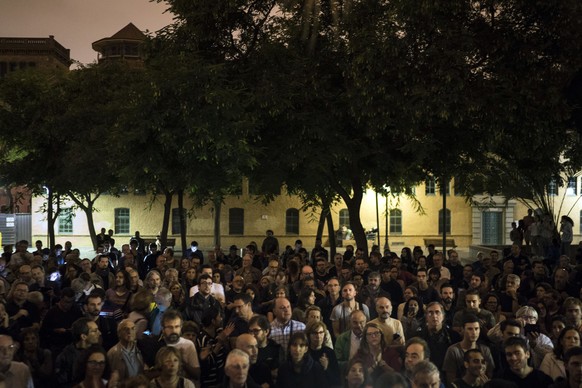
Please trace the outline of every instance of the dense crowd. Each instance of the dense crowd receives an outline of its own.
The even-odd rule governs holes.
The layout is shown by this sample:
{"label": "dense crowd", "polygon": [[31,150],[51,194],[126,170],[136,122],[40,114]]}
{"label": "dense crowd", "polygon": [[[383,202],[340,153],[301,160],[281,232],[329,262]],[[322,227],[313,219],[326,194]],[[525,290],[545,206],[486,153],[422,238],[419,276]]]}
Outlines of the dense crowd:
{"label": "dense crowd", "polygon": [[552,255],[517,242],[503,251],[490,250],[463,264],[457,251],[440,252],[430,245],[426,253],[419,247],[401,249],[400,255],[374,246],[368,256],[351,246],[331,257],[318,239],[310,253],[299,240],[282,250],[271,230],[260,246],[253,242],[242,249],[232,245],[227,253],[218,247],[204,254],[195,241],[179,258],[170,247],[161,249],[159,241],[147,244],[138,233],[118,250],[112,232],[97,235],[98,247],[95,257],[82,258],[69,242],[46,249],[39,240],[33,253],[26,240],[5,248],[0,263],[0,383],[17,387],[292,387],[482,387],[580,387],[582,382],[582,307],[581,296],[582,270],[578,255]]}

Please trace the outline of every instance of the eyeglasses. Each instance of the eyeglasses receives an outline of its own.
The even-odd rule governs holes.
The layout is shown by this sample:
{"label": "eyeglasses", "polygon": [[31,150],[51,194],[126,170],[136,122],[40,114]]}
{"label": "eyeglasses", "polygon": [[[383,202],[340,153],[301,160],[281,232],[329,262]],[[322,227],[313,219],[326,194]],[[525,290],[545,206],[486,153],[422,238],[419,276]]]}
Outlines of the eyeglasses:
{"label": "eyeglasses", "polygon": [[0,346],[0,352],[5,353],[11,352],[15,350],[15,346],[13,343],[12,345],[6,346]]}
{"label": "eyeglasses", "polygon": [[379,331],[375,332],[367,332],[366,335],[370,337],[379,337],[381,334],[381,332]]}

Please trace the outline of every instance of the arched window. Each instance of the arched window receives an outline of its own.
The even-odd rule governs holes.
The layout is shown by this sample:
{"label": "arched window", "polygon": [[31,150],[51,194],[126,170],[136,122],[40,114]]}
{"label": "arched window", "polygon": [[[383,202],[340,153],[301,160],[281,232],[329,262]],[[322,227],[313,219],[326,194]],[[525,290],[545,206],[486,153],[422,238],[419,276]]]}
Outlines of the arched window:
{"label": "arched window", "polygon": [[449,209],[445,209],[444,216],[444,221],[443,218],[443,210],[441,209],[438,214],[439,214],[439,223],[438,230],[439,234],[443,234],[443,231],[446,231],[447,235],[451,233],[451,212]]}
{"label": "arched window", "polygon": [[230,208],[229,211],[229,235],[244,235],[244,209],[240,208]]}
{"label": "arched window", "polygon": [[286,220],[285,226],[286,224],[286,234],[297,235],[299,234],[299,213],[298,209],[292,208],[290,208],[286,210],[285,220]]}
{"label": "arched window", "polygon": [[391,210],[390,211],[390,233],[393,234],[402,234],[402,211],[399,209],[393,209]]}

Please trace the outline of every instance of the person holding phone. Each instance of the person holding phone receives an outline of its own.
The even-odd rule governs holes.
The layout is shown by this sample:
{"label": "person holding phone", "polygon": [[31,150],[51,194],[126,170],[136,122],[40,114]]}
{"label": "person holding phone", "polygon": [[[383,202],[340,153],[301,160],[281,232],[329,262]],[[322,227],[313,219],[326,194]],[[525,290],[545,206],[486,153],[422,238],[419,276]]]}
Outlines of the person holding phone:
{"label": "person holding phone", "polygon": [[538,321],[538,313],[534,307],[530,306],[523,306],[516,311],[516,319],[522,323],[525,335],[529,341],[533,360],[533,365],[535,368],[539,368],[545,356],[552,351],[554,347],[551,339],[542,333],[537,321]]}

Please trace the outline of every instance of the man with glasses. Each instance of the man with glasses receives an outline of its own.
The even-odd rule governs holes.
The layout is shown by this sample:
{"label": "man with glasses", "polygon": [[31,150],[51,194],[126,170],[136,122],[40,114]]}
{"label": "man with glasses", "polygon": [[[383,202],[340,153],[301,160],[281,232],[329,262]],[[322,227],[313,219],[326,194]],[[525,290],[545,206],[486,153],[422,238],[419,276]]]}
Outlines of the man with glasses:
{"label": "man with glasses", "polygon": [[213,281],[211,275],[207,274],[202,274],[199,279],[199,282],[197,286],[198,290],[193,296],[183,309],[182,312],[185,320],[191,320],[197,323],[201,327],[202,323],[201,319],[204,312],[211,307],[216,307],[220,312],[222,309],[220,303],[211,293]]}
{"label": "man with glasses", "polygon": [[4,383],[6,387],[12,387],[33,388],[34,386],[29,368],[25,363],[13,361],[14,354],[18,348],[18,344],[13,341],[12,337],[5,335],[0,335],[0,371],[5,377]]}

